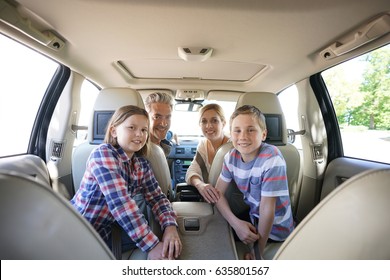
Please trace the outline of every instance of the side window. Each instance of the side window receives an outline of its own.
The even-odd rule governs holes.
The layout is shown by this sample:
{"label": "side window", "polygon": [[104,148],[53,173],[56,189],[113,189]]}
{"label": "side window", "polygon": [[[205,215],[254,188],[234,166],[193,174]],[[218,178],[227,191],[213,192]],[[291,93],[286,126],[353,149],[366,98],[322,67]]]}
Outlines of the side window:
{"label": "side window", "polygon": [[381,48],[324,71],[322,75],[332,100],[341,132],[344,154],[345,156],[388,163],[390,163],[390,44]]}
{"label": "side window", "polygon": [[0,75],[1,79],[0,86],[0,129],[7,137],[0,137],[0,157],[3,156],[26,153],[33,125],[41,102],[47,88],[58,66],[57,63],[38,53],[0,34]]}
{"label": "side window", "polygon": [[[297,132],[300,130],[298,116],[298,110],[297,112],[298,106],[299,98],[297,89],[295,85],[292,85],[278,94],[279,99],[285,116],[286,124],[287,129],[291,129]],[[298,149],[302,149],[301,138],[300,136],[296,136],[293,145]]]}
{"label": "side window", "polygon": [[[93,108],[94,104],[99,92],[99,89],[93,83],[88,80],[84,80],[81,88],[80,95],[80,116],[78,122],[79,129],[76,135],[76,140],[73,146],[76,146],[87,139],[88,127],[92,113]],[[84,126],[84,129],[80,128]]]}

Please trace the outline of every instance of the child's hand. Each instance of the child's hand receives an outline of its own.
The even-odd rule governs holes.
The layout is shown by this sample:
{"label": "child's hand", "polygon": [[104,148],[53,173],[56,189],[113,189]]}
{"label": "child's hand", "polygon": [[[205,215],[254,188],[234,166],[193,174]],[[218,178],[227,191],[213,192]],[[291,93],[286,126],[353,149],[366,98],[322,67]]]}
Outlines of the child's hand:
{"label": "child's hand", "polygon": [[182,249],[182,244],[176,228],[175,226],[169,226],[165,228],[162,240],[163,244],[162,257],[165,258],[172,260],[179,257],[180,254]]}
{"label": "child's hand", "polygon": [[237,235],[244,244],[248,244],[253,243],[260,237],[255,226],[248,222],[242,220],[238,220],[240,221],[235,225],[234,229]]}
{"label": "child's hand", "polygon": [[160,241],[153,249],[149,251],[147,260],[162,260],[167,259],[162,256],[163,246],[163,245]]}

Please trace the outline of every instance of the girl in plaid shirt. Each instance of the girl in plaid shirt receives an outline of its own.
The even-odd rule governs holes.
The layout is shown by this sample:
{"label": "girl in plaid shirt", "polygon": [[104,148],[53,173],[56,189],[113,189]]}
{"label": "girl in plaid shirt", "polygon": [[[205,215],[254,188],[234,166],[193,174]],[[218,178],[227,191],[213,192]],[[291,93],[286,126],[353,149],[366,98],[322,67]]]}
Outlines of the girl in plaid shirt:
{"label": "girl in plaid shirt", "polygon": [[[73,205],[95,228],[107,243],[111,238],[112,225],[116,222],[120,225],[137,247],[148,254],[148,259],[176,259],[180,254],[182,246],[177,230],[176,216],[167,197],[162,192],[148,162],[143,156],[147,153],[149,137],[149,121],[147,112],[139,107],[128,105],[120,108],[114,113],[108,124],[104,142],[91,152],[83,178],[79,189],[71,201]],[[163,231],[163,237],[161,241],[152,231],[136,203],[135,198],[140,196],[150,206]]]}

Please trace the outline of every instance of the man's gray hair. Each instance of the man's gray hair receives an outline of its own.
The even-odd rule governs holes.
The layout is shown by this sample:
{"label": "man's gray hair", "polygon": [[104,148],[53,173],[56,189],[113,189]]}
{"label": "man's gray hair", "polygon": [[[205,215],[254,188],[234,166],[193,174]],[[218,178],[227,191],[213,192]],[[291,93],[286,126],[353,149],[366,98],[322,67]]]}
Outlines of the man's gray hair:
{"label": "man's gray hair", "polygon": [[149,112],[150,112],[151,104],[156,103],[158,103],[169,104],[172,109],[173,107],[173,98],[170,94],[163,92],[155,92],[150,94],[149,94],[145,101],[145,109]]}

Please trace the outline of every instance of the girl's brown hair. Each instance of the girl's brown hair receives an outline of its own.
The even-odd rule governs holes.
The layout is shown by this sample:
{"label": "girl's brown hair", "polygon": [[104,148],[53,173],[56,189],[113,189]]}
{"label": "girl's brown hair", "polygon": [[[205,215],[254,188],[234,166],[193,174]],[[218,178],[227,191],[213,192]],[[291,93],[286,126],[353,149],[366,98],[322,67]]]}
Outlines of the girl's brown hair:
{"label": "girl's brown hair", "polygon": [[[116,138],[112,137],[111,132],[111,127],[116,127],[125,121],[129,117],[133,115],[143,115],[147,118],[148,124],[148,132],[149,130],[149,120],[148,113],[143,109],[139,107],[132,105],[126,105],[128,106],[123,106],[117,109],[112,116],[108,122],[105,135],[104,142],[112,145],[117,148],[120,148]],[[149,133],[147,137],[146,143],[136,154],[143,156],[147,155],[149,148]]]}

